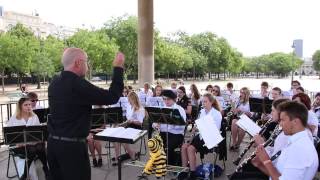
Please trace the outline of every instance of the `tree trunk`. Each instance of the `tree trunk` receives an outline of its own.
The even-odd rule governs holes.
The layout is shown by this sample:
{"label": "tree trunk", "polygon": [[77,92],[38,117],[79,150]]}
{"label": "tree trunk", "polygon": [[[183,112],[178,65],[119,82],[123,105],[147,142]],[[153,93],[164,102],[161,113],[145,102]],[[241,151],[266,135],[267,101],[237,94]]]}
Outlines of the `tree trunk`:
{"label": "tree trunk", "polygon": [[40,84],[41,79],[40,81],[40,76],[38,74],[37,79],[37,89],[41,89],[41,82]]}
{"label": "tree trunk", "polygon": [[2,94],[6,93],[5,92],[4,81],[4,70],[2,70],[1,78],[2,84]]}

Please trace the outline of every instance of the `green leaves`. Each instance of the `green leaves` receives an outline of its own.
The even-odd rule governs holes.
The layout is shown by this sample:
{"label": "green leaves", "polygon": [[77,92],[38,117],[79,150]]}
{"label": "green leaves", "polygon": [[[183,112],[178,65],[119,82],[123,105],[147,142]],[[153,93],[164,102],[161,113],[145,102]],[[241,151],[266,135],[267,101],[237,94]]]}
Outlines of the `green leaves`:
{"label": "green leaves", "polygon": [[318,50],[313,54],[312,58],[313,64],[314,69],[318,71],[320,71],[320,50]]}

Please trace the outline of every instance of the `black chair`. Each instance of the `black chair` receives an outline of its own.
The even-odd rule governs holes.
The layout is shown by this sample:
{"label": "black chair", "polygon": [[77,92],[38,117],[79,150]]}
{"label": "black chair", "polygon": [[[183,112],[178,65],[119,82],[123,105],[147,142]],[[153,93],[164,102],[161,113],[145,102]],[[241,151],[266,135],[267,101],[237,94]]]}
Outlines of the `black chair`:
{"label": "black chair", "polygon": [[[16,159],[14,158],[19,156],[13,151],[13,147],[10,147],[10,145],[8,150],[9,154],[7,166],[7,172],[6,174],[7,178],[11,178],[9,179],[13,178],[18,177],[18,172],[17,165],[15,160]],[[9,175],[10,163],[10,159],[12,158],[16,173],[16,175],[10,176]]]}

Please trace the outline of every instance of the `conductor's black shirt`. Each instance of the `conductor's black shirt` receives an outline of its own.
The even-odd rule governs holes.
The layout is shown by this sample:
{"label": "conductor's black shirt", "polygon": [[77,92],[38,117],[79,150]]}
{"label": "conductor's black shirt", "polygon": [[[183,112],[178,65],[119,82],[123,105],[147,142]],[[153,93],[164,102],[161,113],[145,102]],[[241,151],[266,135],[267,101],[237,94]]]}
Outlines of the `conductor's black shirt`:
{"label": "conductor's black shirt", "polygon": [[113,70],[113,78],[109,90],[106,90],[95,86],[83,78],[80,77],[74,73],[69,71],[62,71],[61,74],[53,79],[48,89],[49,104],[51,116],[48,121],[48,130],[51,135],[66,137],[86,138],[88,136],[90,128],[90,118],[92,105],[108,105],[117,103],[118,100],[122,94],[124,85],[123,82],[123,69],[119,67],[115,67]]}

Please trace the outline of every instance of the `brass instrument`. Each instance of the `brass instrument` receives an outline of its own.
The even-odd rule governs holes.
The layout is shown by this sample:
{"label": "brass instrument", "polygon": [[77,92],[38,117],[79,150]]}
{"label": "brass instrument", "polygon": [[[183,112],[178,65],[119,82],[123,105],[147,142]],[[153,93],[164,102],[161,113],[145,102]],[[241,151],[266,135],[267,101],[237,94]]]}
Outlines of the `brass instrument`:
{"label": "brass instrument", "polygon": [[[249,163],[252,159],[256,157],[256,151],[254,151],[248,158],[244,160],[241,164],[236,167],[235,171],[231,174],[227,175],[228,179],[231,179],[235,173],[239,172],[243,167]],[[263,145],[263,147],[266,147],[272,145],[277,137],[282,131],[282,130],[278,124],[276,128],[270,137]],[[272,158],[273,160],[276,158]]]}
{"label": "brass instrument", "polygon": [[[254,143],[254,139],[252,138],[248,145],[240,154],[237,159],[232,162],[236,165],[238,165],[241,160],[244,156]],[[259,133],[259,135],[261,135],[265,133],[269,125],[272,121],[272,118],[270,118],[264,125],[261,129]]]}

